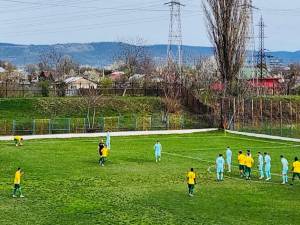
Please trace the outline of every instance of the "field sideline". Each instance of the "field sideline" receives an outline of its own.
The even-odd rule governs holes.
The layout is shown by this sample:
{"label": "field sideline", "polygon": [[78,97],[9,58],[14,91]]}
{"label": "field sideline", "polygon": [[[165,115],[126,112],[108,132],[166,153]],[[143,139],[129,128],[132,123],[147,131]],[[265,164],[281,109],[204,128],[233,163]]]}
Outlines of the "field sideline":
{"label": "field sideline", "polygon": [[[0,173],[0,224],[153,224],[285,224],[298,224],[300,180],[293,187],[280,185],[281,177],[280,154],[285,154],[291,165],[293,157],[300,156],[299,143],[275,140],[261,139],[214,131],[213,132],[163,135],[112,137],[112,150],[108,161],[105,167],[101,168],[97,165],[98,158],[97,151],[97,138],[52,139],[30,140],[26,141],[24,146],[16,148],[11,141],[0,141],[0,158],[1,162]],[[235,167],[238,148],[246,149],[250,148],[256,160],[256,151],[269,151],[272,158],[272,182],[258,181],[256,172],[252,181],[246,181],[239,178],[237,169],[231,174],[226,174],[225,181],[220,183],[216,182],[213,164],[218,153],[223,153],[228,145],[232,148]],[[23,186],[24,199],[15,199],[11,198],[12,188],[12,181],[15,170],[20,165],[25,171]],[[185,179],[186,173],[190,167],[194,167],[199,177],[194,198],[188,197]],[[161,142],[163,147],[162,163],[156,164],[153,158],[153,145],[158,138]]]}

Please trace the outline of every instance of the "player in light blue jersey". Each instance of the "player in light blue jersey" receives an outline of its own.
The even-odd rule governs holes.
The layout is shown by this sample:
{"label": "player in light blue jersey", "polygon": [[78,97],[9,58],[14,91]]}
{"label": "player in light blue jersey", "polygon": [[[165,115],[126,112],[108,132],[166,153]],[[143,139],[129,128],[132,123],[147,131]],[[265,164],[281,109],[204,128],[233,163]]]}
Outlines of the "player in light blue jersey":
{"label": "player in light blue jersey", "polygon": [[111,131],[107,130],[106,137],[106,146],[110,151],[110,132]]}
{"label": "player in light blue jersey", "polygon": [[270,155],[266,152],[264,154],[265,156],[264,157],[265,167],[266,181],[271,180],[271,159]]}
{"label": "player in light blue jersey", "polygon": [[223,181],[223,177],[224,169],[225,161],[222,154],[219,154],[218,158],[216,160],[216,167],[217,177],[217,181]]}
{"label": "player in light blue jersey", "polygon": [[231,171],[232,157],[232,152],[230,148],[231,147],[227,147],[226,154],[226,161],[228,169],[229,174]]}
{"label": "player in light blue jersey", "polygon": [[156,162],[161,161],[161,155],[162,147],[159,141],[159,139],[154,146],[155,156],[155,158]]}
{"label": "player in light blue jersey", "polygon": [[284,184],[288,183],[288,162],[286,158],[285,159],[283,155],[281,155],[280,158],[281,158],[282,168],[282,180],[283,180],[282,184]]}
{"label": "player in light blue jersey", "polygon": [[258,168],[260,176],[259,179],[263,179],[264,177],[264,158],[261,152],[258,152]]}

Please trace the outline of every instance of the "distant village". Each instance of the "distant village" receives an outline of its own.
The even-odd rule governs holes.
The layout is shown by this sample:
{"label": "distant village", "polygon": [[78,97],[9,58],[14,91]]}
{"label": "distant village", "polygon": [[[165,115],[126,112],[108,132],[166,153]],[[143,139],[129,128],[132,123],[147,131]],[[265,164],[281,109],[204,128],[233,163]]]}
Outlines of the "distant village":
{"label": "distant village", "polygon": [[[137,56],[133,59],[131,55],[127,54],[126,58],[104,68],[97,68],[86,65],[82,65],[73,61],[71,57],[61,55],[56,52],[50,52],[41,57],[41,62],[37,64],[30,64],[23,67],[19,68],[7,61],[0,61],[0,97],[60,96],[76,96],[80,95],[80,90],[88,89],[137,88],[154,87],[164,82],[169,82],[164,79],[165,70],[163,66],[157,65],[151,57]],[[265,65],[262,71],[259,66],[252,68],[244,67],[240,73],[239,79],[241,83],[248,86],[248,92],[255,92],[259,90],[260,94],[269,95],[298,93],[300,90],[300,64],[282,65]],[[218,71],[216,63],[213,57],[203,58],[200,57],[194,64],[185,65],[182,72],[184,78],[185,86],[193,90],[197,93],[208,92],[217,94],[223,91],[223,82],[218,79]]]}

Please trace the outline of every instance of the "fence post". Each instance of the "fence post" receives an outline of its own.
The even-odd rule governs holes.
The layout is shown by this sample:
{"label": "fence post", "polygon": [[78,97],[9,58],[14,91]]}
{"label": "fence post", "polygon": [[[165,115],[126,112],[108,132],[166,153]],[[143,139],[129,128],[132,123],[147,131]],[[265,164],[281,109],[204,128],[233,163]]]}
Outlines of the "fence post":
{"label": "fence post", "polygon": [[118,132],[120,129],[120,116],[118,116]]}
{"label": "fence post", "polygon": [[273,103],[271,99],[270,101],[270,134],[272,135],[273,134],[272,131],[273,115]]}
{"label": "fence post", "polygon": [[138,128],[138,121],[137,116],[138,115],[134,114],[135,122],[135,130],[139,129]]}
{"label": "fence post", "polygon": [[243,125],[242,125],[244,129],[245,125],[245,100],[243,97]]}
{"label": "fence post", "polygon": [[49,125],[49,134],[53,133],[52,132],[51,120],[50,118],[48,123],[49,123],[48,127]]}
{"label": "fence post", "polygon": [[167,131],[169,128],[169,124],[170,126],[169,121],[170,123],[169,119],[169,115],[167,115],[166,127]]}
{"label": "fence post", "polygon": [[15,119],[14,121],[13,119],[13,130],[12,131],[13,135],[15,135],[16,123]]}
{"label": "fence post", "polygon": [[86,118],[84,118],[84,128],[83,133],[86,133]]}
{"label": "fence post", "polygon": [[260,127],[262,131],[263,134],[263,125],[264,127],[263,120],[263,107],[262,98],[260,98]]}
{"label": "fence post", "polygon": [[282,103],[280,100],[280,134],[282,137]]}
{"label": "fence post", "polygon": [[181,115],[181,129],[184,129],[184,115]]}
{"label": "fence post", "polygon": [[71,133],[71,118],[68,118],[68,132]]}
{"label": "fence post", "polygon": [[292,123],[293,119],[292,107],[292,103],[290,99],[290,136],[292,137],[293,130],[292,132],[293,128],[293,121]]}
{"label": "fence post", "polygon": [[254,104],[253,106],[254,102],[253,104],[253,97],[251,100],[251,111],[252,125],[252,130],[254,126],[254,117],[253,110]]}
{"label": "fence post", "polygon": [[35,134],[36,132],[36,122],[34,118],[32,128],[32,134]]}

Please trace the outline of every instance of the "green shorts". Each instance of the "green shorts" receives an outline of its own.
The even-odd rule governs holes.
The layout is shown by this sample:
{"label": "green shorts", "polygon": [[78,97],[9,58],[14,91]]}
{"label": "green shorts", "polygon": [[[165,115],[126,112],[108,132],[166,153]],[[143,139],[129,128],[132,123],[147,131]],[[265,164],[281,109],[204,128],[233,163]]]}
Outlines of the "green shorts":
{"label": "green shorts", "polygon": [[245,170],[245,166],[240,164],[239,166],[239,170]]}

